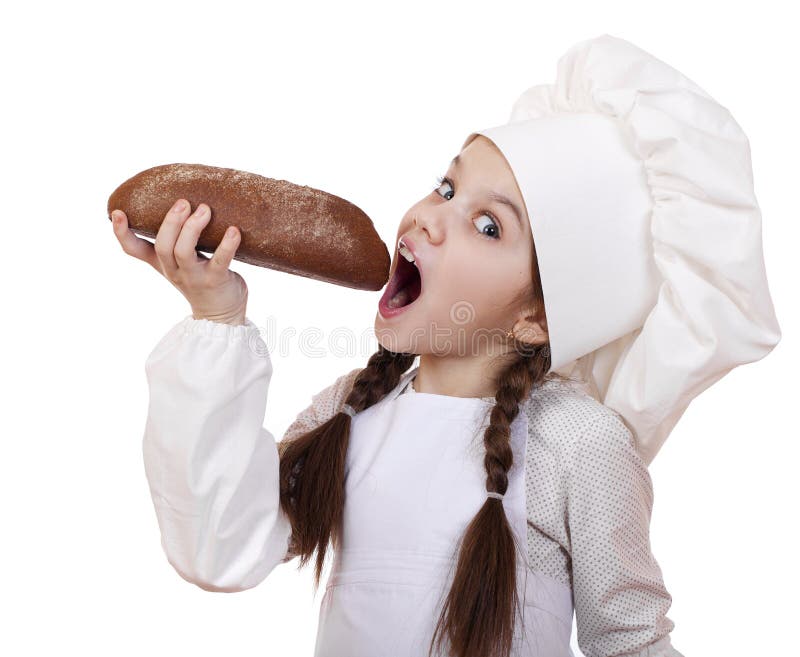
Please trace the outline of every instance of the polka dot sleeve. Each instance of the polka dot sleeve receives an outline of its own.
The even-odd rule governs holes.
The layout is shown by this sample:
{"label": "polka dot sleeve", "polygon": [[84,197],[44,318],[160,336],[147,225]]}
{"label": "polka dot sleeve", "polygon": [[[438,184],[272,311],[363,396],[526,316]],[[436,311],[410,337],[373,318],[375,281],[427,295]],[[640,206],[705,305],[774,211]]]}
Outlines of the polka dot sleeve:
{"label": "polka dot sleeve", "polygon": [[340,376],[330,385],[311,396],[311,403],[297,415],[296,419],[292,422],[285,432],[281,442],[292,439],[324,423],[340,410],[352,388],[356,376],[363,368],[356,368]]}
{"label": "polka dot sleeve", "polygon": [[631,431],[615,413],[603,413],[572,443],[568,453],[565,480],[567,518],[578,644],[585,657],[607,657],[624,654],[628,657],[683,657],[671,644],[669,635],[675,624],[665,615],[673,601],[664,584],[661,569],[651,551],[649,529],[654,496],[651,478],[646,464],[637,451]]}

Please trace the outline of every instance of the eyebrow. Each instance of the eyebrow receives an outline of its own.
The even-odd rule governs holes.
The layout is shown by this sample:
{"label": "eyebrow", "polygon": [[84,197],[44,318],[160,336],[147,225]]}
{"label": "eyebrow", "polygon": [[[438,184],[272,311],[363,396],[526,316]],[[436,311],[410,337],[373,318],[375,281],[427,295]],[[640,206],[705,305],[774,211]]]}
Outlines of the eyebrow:
{"label": "eyebrow", "polygon": [[[518,223],[520,230],[522,230],[522,214],[516,204],[512,200],[501,194],[491,191],[488,194],[491,200],[508,206],[513,212]],[[453,168],[458,168],[459,164],[461,164],[461,159],[458,153],[452,160],[450,164]]]}

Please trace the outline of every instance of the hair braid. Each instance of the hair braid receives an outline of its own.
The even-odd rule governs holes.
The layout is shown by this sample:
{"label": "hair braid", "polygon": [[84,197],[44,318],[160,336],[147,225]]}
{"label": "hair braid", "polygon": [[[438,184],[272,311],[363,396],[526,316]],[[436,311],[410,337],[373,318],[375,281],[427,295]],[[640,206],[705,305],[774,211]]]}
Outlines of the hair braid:
{"label": "hair braid", "polygon": [[[447,638],[450,644],[450,654],[454,657],[508,657],[512,647],[515,619],[519,606],[516,584],[516,546],[513,532],[506,516],[502,500],[488,497],[466,529],[460,546],[453,584],[445,600],[429,649],[429,654]],[[486,481],[487,490],[505,494],[508,486],[508,472],[514,462],[510,439],[511,424],[519,412],[521,403],[535,386],[543,382],[550,365],[549,344],[537,347],[516,341],[514,346],[520,355],[498,375],[496,401],[491,411],[490,423],[484,434]]]}
{"label": "hair braid", "polygon": [[[343,412],[337,412],[323,424],[294,439],[280,443],[280,502],[292,525],[291,551],[300,557],[299,567],[304,567],[316,551],[314,586],[318,588],[329,541],[338,544],[343,513],[345,492],[345,469],[351,422],[350,416]],[[366,409],[379,401],[398,384],[402,375],[414,361],[415,355],[390,351],[381,346],[369,359],[367,365],[357,376],[345,403],[350,404],[357,412]]]}

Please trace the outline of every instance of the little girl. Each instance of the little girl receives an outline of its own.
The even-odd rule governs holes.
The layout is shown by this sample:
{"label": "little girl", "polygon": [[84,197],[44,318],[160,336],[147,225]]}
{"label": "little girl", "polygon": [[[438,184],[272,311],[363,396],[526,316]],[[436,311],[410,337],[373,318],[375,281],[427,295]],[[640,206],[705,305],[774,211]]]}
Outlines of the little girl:
{"label": "little girl", "polygon": [[397,231],[391,275],[376,312],[377,353],[315,394],[278,443],[262,425],[273,365],[256,325],[246,317],[247,287],[228,266],[238,246],[238,233],[222,242],[210,260],[194,250],[210,212],[180,200],[165,218],[153,245],[133,235],[122,212],[114,212],[114,229],[126,253],[147,261],[182,291],[193,310],[160,341],[146,362],[150,402],[144,438],[145,467],[167,558],[182,577],[209,591],[240,591],[260,584],[277,565],[298,556],[301,567],[315,557],[315,583],[319,582],[329,546],[335,557],[321,606],[316,657],[421,657],[432,654],[462,657],[569,657],[573,612],[580,648],[587,657],[683,657],[669,642],[674,624],[666,615],[672,601],[648,541],[653,493],[648,464],[691,398],[735,366],[765,355],[780,337],[766,286],[746,139],[724,109],[679,73],[627,42],[607,35],[575,45],[560,59],[556,87],[535,86],[520,98],[509,124],[471,134],[434,189],[407,212]]}

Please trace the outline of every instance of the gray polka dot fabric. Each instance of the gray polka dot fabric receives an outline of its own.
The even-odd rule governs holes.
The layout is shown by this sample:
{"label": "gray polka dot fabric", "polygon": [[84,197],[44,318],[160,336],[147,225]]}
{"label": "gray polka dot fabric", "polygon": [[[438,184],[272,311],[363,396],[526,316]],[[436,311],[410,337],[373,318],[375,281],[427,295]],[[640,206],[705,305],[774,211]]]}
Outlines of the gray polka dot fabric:
{"label": "gray polka dot fabric", "polygon": [[[529,431],[525,469],[527,516],[527,550],[530,567],[572,588],[578,643],[585,657],[684,657],[671,645],[669,634],[675,625],[666,615],[672,600],[650,546],[649,527],[654,497],[649,469],[637,451],[632,434],[619,415],[582,390],[579,383],[552,378],[533,390],[520,407],[527,414]],[[340,410],[360,368],[355,368],[312,397],[312,404],[299,414],[284,434],[284,440],[314,428]],[[414,394],[412,379],[401,394]],[[295,555],[290,546],[286,560]]]}
{"label": "gray polka dot fabric", "polygon": [[669,634],[675,626],[666,614],[673,600],[665,587],[661,570],[650,548],[649,527],[654,497],[649,470],[636,449],[634,438],[620,416],[569,382],[549,381],[533,392],[523,406],[528,418],[529,431],[526,468],[528,530],[527,545],[531,567],[572,586],[579,647],[586,657],[609,657],[613,655],[683,657],[671,644]]}

